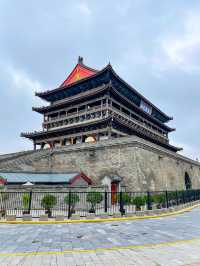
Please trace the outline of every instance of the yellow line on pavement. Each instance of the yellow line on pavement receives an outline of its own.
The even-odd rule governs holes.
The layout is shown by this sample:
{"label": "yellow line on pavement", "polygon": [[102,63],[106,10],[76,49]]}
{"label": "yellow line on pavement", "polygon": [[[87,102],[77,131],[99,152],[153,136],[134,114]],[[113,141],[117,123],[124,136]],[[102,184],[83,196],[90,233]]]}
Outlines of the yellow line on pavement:
{"label": "yellow line on pavement", "polygon": [[179,244],[183,244],[194,243],[198,241],[200,241],[200,237],[196,237],[196,238],[185,240],[178,240],[170,242],[163,242],[156,244],[133,245],[127,246],[117,246],[109,248],[98,248],[89,250],[85,249],[75,250],[52,251],[27,252],[9,253],[0,253],[0,257],[4,257],[21,256],[26,256],[45,255],[61,255],[68,254],[87,253],[94,253],[100,251],[115,251],[131,249],[137,249],[152,248],[156,248],[170,246],[174,246]]}
{"label": "yellow line on pavement", "polygon": [[21,220],[11,221],[5,221],[7,220],[0,221],[0,224],[59,224],[78,223],[90,223],[109,222],[122,221],[137,220],[141,220],[153,218],[154,219],[171,216],[176,216],[183,213],[188,212],[195,208],[200,206],[200,204],[196,204],[196,205],[182,209],[182,210],[166,213],[158,215],[139,216],[129,217],[109,218],[101,218],[87,219],[71,220],[57,221],[53,220],[45,221],[25,221]]}

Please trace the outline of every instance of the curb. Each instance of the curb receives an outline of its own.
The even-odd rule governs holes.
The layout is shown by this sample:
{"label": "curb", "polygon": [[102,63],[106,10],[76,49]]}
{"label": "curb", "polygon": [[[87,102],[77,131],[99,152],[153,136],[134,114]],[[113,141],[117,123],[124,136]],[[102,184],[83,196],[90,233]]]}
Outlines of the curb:
{"label": "curb", "polygon": [[152,219],[156,219],[166,217],[174,216],[182,214],[186,212],[188,212],[195,208],[200,207],[200,203],[189,207],[188,207],[178,211],[171,212],[158,215],[152,215],[140,216],[130,217],[110,218],[105,218],[89,219],[71,220],[57,221],[53,220],[45,221],[19,221],[21,220],[13,221],[0,221],[0,225],[3,224],[66,224],[89,223],[97,223],[106,222],[125,221],[137,220]]}

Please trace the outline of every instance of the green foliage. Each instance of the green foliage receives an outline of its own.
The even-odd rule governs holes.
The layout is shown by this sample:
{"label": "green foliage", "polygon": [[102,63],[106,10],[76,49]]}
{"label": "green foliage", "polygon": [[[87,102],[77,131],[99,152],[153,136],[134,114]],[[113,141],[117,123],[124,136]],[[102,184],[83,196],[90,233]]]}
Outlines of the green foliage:
{"label": "green foliage", "polygon": [[165,194],[154,194],[152,197],[152,202],[154,202],[154,203],[159,205],[160,203],[160,205],[165,203]]}
{"label": "green foliage", "polygon": [[102,193],[100,192],[88,192],[86,200],[92,204],[97,205],[95,204],[101,203],[101,202],[103,199]]}
{"label": "green foliage", "polygon": [[137,196],[135,197],[134,197],[132,201],[133,203],[136,207],[137,208],[142,208],[140,207],[145,205],[147,201],[147,197],[145,196]]}
{"label": "green foliage", "polygon": [[173,199],[171,200],[176,199],[176,195],[177,197],[176,192],[177,191],[172,191],[168,192],[168,199],[170,200]]}
{"label": "green foliage", "polygon": [[91,203],[91,210],[90,208],[89,212],[94,213],[95,213],[95,208],[96,204],[102,203],[101,202],[103,199],[102,193],[100,192],[88,192],[87,194],[86,201]]}
{"label": "green foliage", "polygon": [[69,194],[66,196],[65,195],[64,202],[67,204],[69,204],[69,199],[70,197],[70,204],[75,206],[76,203],[80,201],[80,199],[78,193],[71,193],[70,196],[69,198]]}
{"label": "green foliage", "polygon": [[[123,204],[127,205],[132,203],[132,198],[130,194],[126,192],[122,192],[121,196],[122,194],[122,200]],[[120,193],[118,193],[117,196],[117,201],[120,202]]]}
{"label": "green foliage", "polygon": [[69,192],[67,196],[65,196],[64,201],[68,206],[70,203],[71,208],[70,206],[70,211],[71,213],[75,213],[75,207],[76,203],[80,201],[80,199],[78,193],[72,192],[69,194]]}
{"label": "green foliage", "polygon": [[9,193],[5,192],[1,192],[0,190],[0,200],[5,201],[9,199]]}
{"label": "green foliage", "polygon": [[57,204],[57,200],[55,196],[50,194],[46,195],[42,198],[41,204],[43,208],[44,206],[45,210],[49,210],[48,211],[52,209],[54,205],[55,206]]}
{"label": "green foliage", "polygon": [[24,209],[28,209],[29,208],[30,196],[27,192],[25,195],[24,193],[22,199],[23,207]]}

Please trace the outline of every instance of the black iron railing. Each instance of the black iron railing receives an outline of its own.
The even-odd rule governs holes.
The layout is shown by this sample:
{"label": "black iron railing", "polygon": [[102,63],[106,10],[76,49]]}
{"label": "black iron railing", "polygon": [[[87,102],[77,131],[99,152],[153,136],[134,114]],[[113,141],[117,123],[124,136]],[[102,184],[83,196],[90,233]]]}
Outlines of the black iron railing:
{"label": "black iron railing", "polygon": [[133,213],[137,211],[167,208],[195,201],[200,200],[200,190],[185,190],[181,191],[163,191],[131,192],[102,192],[97,191],[83,192],[72,191],[66,192],[37,192],[33,191],[27,192],[10,192],[6,191],[0,192],[0,213],[6,215],[16,215],[17,217],[21,217],[25,214],[30,214],[34,217],[38,217],[46,213],[51,217],[54,217],[58,215],[62,215],[69,218],[74,214],[81,216],[86,216],[92,213],[99,215],[105,214],[110,215],[123,215],[129,213]]}

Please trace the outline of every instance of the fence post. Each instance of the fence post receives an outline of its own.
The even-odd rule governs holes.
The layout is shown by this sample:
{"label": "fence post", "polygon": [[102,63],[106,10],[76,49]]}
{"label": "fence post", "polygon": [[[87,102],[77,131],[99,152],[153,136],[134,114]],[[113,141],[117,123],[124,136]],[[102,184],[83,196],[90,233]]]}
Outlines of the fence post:
{"label": "fence post", "polygon": [[68,208],[68,220],[71,216],[71,190],[67,193],[69,193],[69,197]]}
{"label": "fence post", "polygon": [[185,203],[189,202],[188,201],[188,191],[187,189],[184,193]]}
{"label": "fence post", "polygon": [[182,191],[182,196],[183,204],[185,204],[185,198],[184,191]]}
{"label": "fence post", "polygon": [[123,197],[122,193],[124,192],[120,191],[120,210],[122,217],[125,213],[125,211],[123,205]]}
{"label": "fence post", "polygon": [[147,191],[147,209],[150,210],[152,209],[151,198],[151,196],[149,191]]}
{"label": "fence post", "polygon": [[196,201],[197,199],[196,190],[197,189],[193,190],[194,194],[194,198],[193,201]]}
{"label": "fence post", "polygon": [[169,204],[168,195],[168,191],[165,192],[166,198],[166,207],[169,208]]}
{"label": "fence post", "polygon": [[30,214],[31,213],[31,209],[32,197],[32,189],[29,194],[29,200],[28,213]]}
{"label": "fence post", "polygon": [[107,198],[107,191],[105,191],[104,196],[104,212],[107,212],[107,206],[108,208],[107,203],[108,203]]}
{"label": "fence post", "polygon": [[178,192],[176,189],[176,199],[177,207],[179,205]]}

